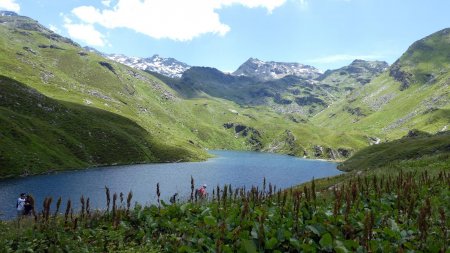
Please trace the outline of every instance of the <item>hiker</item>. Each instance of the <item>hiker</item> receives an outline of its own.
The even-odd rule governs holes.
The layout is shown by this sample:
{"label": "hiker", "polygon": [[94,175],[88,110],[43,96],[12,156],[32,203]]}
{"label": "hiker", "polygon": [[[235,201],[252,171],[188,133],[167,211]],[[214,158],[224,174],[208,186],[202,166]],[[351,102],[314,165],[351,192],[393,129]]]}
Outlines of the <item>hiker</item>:
{"label": "hiker", "polygon": [[17,216],[20,217],[24,214],[24,208],[26,199],[26,195],[25,193],[21,193],[19,198],[17,199],[16,208],[17,212]]}
{"label": "hiker", "polygon": [[207,185],[205,184],[203,184],[203,186],[197,190],[198,196],[201,198],[205,198],[207,196],[207,192],[206,191]]}
{"label": "hiker", "polygon": [[177,197],[178,193],[176,193],[171,197],[170,198],[170,203],[175,204],[177,201]]}
{"label": "hiker", "polygon": [[24,206],[24,215],[31,215],[34,211],[34,200],[32,196],[31,195],[27,195],[26,198]]}

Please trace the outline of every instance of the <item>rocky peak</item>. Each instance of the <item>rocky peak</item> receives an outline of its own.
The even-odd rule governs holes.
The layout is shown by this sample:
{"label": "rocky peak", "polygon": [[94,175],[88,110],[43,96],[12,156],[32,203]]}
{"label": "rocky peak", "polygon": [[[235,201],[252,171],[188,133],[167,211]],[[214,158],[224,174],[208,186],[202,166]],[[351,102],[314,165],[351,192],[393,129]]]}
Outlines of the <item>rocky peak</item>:
{"label": "rocky peak", "polygon": [[110,59],[128,66],[138,69],[149,71],[156,72],[163,75],[174,78],[180,78],[184,71],[190,68],[190,66],[173,58],[165,58],[160,56],[156,54],[151,57],[146,58],[134,57],[129,57],[122,54],[110,54],[105,56]]}
{"label": "rocky peak", "polygon": [[387,62],[383,61],[369,61],[357,59],[351,63],[348,67],[349,70],[364,71],[375,73],[380,73],[388,69],[389,65]]}
{"label": "rocky peak", "polygon": [[29,35],[29,31],[34,31],[40,33],[47,38],[53,41],[62,42],[70,44],[78,47],[79,45],[68,38],[62,36],[54,32],[46,27],[42,25],[37,21],[25,16],[21,16],[14,12],[10,11],[0,11],[0,24],[2,24],[9,28],[23,30],[19,32]]}
{"label": "rocky peak", "polygon": [[0,11],[0,16],[11,16],[11,17],[15,16],[19,16],[18,14],[12,11]]}
{"label": "rocky peak", "polygon": [[304,78],[305,79],[314,79],[318,77],[321,73],[319,70],[311,66],[298,63],[290,63],[270,61],[263,61],[256,58],[250,58],[245,62],[234,72],[232,74],[236,76],[247,76],[256,78],[263,81],[273,80],[282,78],[289,75],[292,75]]}
{"label": "rocky peak", "polygon": [[327,70],[324,74],[320,76],[317,80],[330,85],[335,86],[339,86],[351,83],[359,83],[361,86],[371,81],[372,79],[388,69],[390,65],[384,61],[368,61],[364,60],[356,59],[350,65],[334,70]]}

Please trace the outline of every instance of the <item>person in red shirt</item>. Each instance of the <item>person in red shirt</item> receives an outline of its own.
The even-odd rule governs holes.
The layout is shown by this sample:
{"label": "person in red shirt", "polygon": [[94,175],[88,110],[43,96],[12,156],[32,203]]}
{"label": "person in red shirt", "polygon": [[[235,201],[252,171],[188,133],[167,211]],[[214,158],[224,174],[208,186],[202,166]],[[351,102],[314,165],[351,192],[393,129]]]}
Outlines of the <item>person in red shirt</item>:
{"label": "person in red shirt", "polygon": [[205,198],[207,195],[207,190],[206,192],[207,185],[205,184],[200,188],[198,190],[198,196],[201,198]]}

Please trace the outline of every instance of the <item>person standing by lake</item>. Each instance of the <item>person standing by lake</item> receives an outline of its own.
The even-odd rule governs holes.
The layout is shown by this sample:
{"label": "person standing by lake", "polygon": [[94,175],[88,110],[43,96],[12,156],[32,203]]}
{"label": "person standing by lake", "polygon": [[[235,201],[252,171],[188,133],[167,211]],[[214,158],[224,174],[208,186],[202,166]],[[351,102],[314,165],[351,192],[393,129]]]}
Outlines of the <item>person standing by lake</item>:
{"label": "person standing by lake", "polygon": [[19,198],[17,199],[16,208],[17,212],[17,216],[20,218],[24,213],[25,204],[26,200],[26,195],[25,193],[21,193]]}
{"label": "person standing by lake", "polygon": [[207,194],[206,187],[207,189],[207,185],[205,184],[203,184],[203,186],[197,190],[198,194],[198,196],[202,199],[206,198]]}
{"label": "person standing by lake", "polygon": [[34,200],[32,196],[27,194],[24,206],[24,215],[28,215],[26,216],[33,214],[34,210]]}

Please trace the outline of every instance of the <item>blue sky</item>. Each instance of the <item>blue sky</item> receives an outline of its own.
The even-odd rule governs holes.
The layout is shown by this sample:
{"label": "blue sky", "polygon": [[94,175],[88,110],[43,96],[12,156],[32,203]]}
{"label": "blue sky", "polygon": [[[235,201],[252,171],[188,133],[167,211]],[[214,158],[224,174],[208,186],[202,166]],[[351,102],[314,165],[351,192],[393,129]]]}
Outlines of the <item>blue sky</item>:
{"label": "blue sky", "polygon": [[353,59],[384,60],[391,64],[415,41],[434,32],[450,26],[450,1],[444,0],[275,0],[86,0],[0,0],[0,9],[9,9],[37,20],[42,24],[65,36],[70,37],[83,46],[92,46],[105,53],[119,53],[131,56],[147,57],[158,54],[164,57],[173,57],[190,65],[215,67],[223,71],[233,71],[249,57],[253,57],[267,61],[297,62],[312,65],[322,70],[339,68],[350,63]]}

